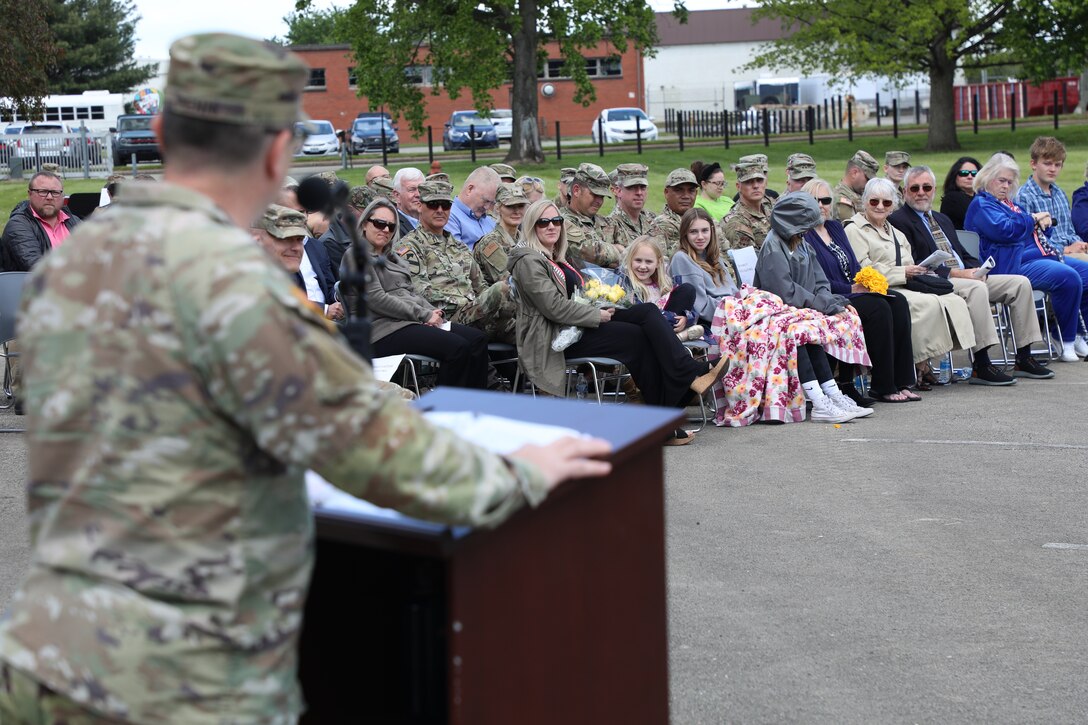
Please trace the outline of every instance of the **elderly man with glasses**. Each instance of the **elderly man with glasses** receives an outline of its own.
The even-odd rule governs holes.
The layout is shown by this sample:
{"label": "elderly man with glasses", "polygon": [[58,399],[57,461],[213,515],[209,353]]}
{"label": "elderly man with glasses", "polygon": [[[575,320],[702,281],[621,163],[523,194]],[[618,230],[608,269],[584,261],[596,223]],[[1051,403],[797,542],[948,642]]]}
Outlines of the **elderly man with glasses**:
{"label": "elderly man with glasses", "polygon": [[945,215],[933,210],[936,182],[935,175],[928,166],[916,166],[906,172],[903,183],[905,204],[890,215],[888,221],[905,235],[910,244],[914,260],[924,260],[939,249],[953,258],[932,268],[935,273],[950,280],[956,294],[965,300],[972,320],[976,341],[973,351],[974,374],[971,380],[974,384],[1006,385],[1011,378],[993,368],[987,350],[998,341],[990,307],[990,303],[1004,303],[1009,309],[1018,346],[1013,376],[1048,380],[1055,374],[1037,362],[1031,355],[1032,344],[1042,340],[1030,282],[1025,276],[1016,274],[982,274],[981,279],[975,275],[980,262],[960,244],[952,221]]}

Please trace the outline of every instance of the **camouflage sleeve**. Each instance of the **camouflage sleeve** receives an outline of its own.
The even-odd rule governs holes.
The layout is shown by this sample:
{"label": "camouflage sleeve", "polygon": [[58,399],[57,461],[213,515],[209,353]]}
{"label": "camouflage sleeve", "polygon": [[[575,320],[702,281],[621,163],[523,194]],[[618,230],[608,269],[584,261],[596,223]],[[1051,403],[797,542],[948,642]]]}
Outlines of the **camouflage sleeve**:
{"label": "camouflage sleeve", "polygon": [[723,248],[730,249],[737,249],[755,246],[753,231],[740,215],[730,214],[722,220],[721,225],[723,244]]}
{"label": "camouflage sleeve", "polygon": [[615,269],[619,267],[622,261],[622,255],[613,244],[601,241],[594,242],[594,255],[597,265],[602,267]]}
{"label": "camouflage sleeve", "polygon": [[202,280],[196,270],[176,276],[175,291],[187,342],[214,409],[251,433],[261,450],[287,466],[313,469],[344,490],[383,506],[393,507],[412,516],[475,526],[496,524],[526,502],[535,505],[546,496],[546,482],[534,467],[506,460],[430,424],[392,392],[380,390],[369,366],[358,359],[332,330],[332,326],[309,307],[300,291],[262,259],[243,265],[228,265],[232,275]]}
{"label": "camouflage sleeve", "polygon": [[845,197],[839,196],[835,204],[835,218],[841,222],[844,222],[852,217],[855,213],[853,205],[851,201]]}
{"label": "camouflage sleeve", "polygon": [[433,282],[430,275],[427,256],[413,240],[399,244],[395,251],[406,261],[412,276],[412,282],[416,292],[435,308],[445,310],[445,306],[440,298],[435,292]]}

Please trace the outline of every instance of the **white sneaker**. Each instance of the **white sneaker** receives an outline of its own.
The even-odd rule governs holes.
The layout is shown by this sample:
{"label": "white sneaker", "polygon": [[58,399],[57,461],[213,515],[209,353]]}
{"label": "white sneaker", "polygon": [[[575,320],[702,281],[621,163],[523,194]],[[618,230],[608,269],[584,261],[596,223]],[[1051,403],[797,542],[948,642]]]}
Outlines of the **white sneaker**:
{"label": "white sneaker", "polygon": [[1074,344],[1074,353],[1080,357],[1088,357],[1088,343],[1083,336],[1078,335],[1075,339]]}
{"label": "white sneaker", "polygon": [[1075,349],[1075,343],[1072,344],[1068,343],[1063,343],[1063,348],[1058,360],[1061,362],[1078,362],[1080,358],[1079,358]]}
{"label": "white sneaker", "polygon": [[860,406],[854,401],[840,391],[827,395],[834,403],[839,408],[848,413],[853,413],[856,418],[866,417],[875,411],[871,408]]}
{"label": "white sneaker", "polygon": [[825,395],[812,401],[812,409],[810,418],[813,422],[834,423],[845,423],[857,417],[854,413],[848,412],[837,406],[833,400]]}

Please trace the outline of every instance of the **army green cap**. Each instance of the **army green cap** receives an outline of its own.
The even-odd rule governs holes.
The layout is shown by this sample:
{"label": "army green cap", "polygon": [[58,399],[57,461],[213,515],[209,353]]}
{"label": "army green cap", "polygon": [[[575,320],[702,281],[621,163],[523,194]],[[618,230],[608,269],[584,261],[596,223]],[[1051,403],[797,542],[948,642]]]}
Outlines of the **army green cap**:
{"label": "army green cap", "polygon": [[754,179],[767,179],[767,171],[765,163],[755,160],[751,160],[753,156],[741,157],[738,162],[731,165],[731,169],[736,173],[737,181],[742,182]]}
{"label": "army green cap", "polygon": [[768,165],[768,157],[764,154],[753,154],[740,157],[737,163],[748,164],[754,163],[761,164],[766,169]]}
{"label": "army green cap", "polygon": [[319,172],[316,176],[324,181],[331,187],[339,181],[339,178],[334,171],[326,171],[324,172]]}
{"label": "army green cap", "polygon": [[63,171],[60,164],[48,162],[41,164],[41,171],[54,174],[63,178]]}
{"label": "army green cap", "polygon": [[698,187],[698,182],[693,172],[687,168],[677,168],[670,172],[666,178],[664,186],[668,188],[685,184],[689,184]]}
{"label": "army green cap", "polygon": [[503,184],[498,187],[496,194],[496,202],[502,206],[528,205],[529,201],[521,185],[513,184]]}
{"label": "army green cap", "polygon": [[108,176],[106,180],[107,185],[110,184],[119,183],[125,181],[127,177],[123,174],[119,174],[115,173]]}
{"label": "army green cap", "polygon": [[579,166],[571,183],[576,183],[587,188],[595,195],[611,197],[611,183],[607,174],[600,166],[589,163],[582,163]]}
{"label": "army green cap", "polygon": [[373,190],[369,187],[365,185],[360,185],[351,188],[349,194],[349,204],[358,209],[365,209],[374,199],[375,195]]}
{"label": "army green cap", "polygon": [[902,151],[888,151],[885,155],[885,164],[888,166],[895,167],[903,165],[909,165],[911,157],[909,153]]}
{"label": "army green cap", "polygon": [[815,162],[810,155],[801,153],[791,154],[787,159],[787,175],[790,180],[797,181],[812,179],[817,177],[816,166]]}
{"label": "army green cap", "polygon": [[490,168],[496,172],[500,177],[502,179],[508,179],[513,182],[517,177],[517,173],[513,167],[507,164],[501,163],[495,163],[490,165]]}
{"label": "army green cap", "polygon": [[560,171],[560,182],[568,184],[573,180],[573,178],[577,172],[577,169],[570,167],[563,167]]}
{"label": "army green cap", "polygon": [[277,204],[272,204],[265,211],[255,225],[256,227],[264,230],[277,239],[286,239],[299,236],[306,237],[309,233],[306,226],[306,218],[303,213]]}
{"label": "army green cap", "polygon": [[439,181],[447,183],[450,183],[450,178],[448,174],[444,172],[438,172],[426,176],[424,181]]}
{"label": "army green cap", "polygon": [[376,197],[380,197],[391,198],[394,191],[394,184],[392,179],[388,177],[377,177],[371,181],[369,185]]}
{"label": "army green cap", "polygon": [[298,187],[299,183],[294,177],[290,176],[286,176],[283,181],[281,188],[286,189],[294,189]]}
{"label": "army green cap", "polygon": [[851,157],[850,162],[862,169],[867,177],[871,179],[876,176],[879,170],[877,162],[870,154],[863,150],[859,150]]}
{"label": "army green cap", "polygon": [[637,163],[627,163],[618,165],[611,175],[612,180],[615,185],[626,188],[633,186],[648,186],[648,181],[647,179],[649,170],[646,165]]}
{"label": "army green cap", "polygon": [[169,51],[170,60],[164,97],[164,108],[177,115],[222,123],[257,126],[273,130],[285,129],[305,118],[301,111],[301,94],[309,76],[309,68],[298,56],[277,45],[255,39],[224,33],[209,33],[186,36],[174,42]]}
{"label": "army green cap", "polygon": [[427,180],[419,184],[418,189],[421,202],[442,201],[448,201],[452,202],[453,193],[453,189],[452,185],[444,181],[438,180]]}

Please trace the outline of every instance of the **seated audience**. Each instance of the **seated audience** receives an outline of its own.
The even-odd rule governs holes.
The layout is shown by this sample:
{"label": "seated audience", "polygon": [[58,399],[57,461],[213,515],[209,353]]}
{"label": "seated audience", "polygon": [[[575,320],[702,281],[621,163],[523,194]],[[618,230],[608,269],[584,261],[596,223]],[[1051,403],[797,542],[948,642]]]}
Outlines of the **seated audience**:
{"label": "seated audience", "polygon": [[1015,204],[1028,213],[1047,211],[1051,218],[1051,230],[1048,235],[1050,246],[1056,250],[1060,250],[1063,258],[1088,262],[1088,243],[1078,234],[1072,222],[1070,205],[1065,193],[1056,182],[1067,156],[1066,147],[1057,138],[1037,137],[1030,148],[1031,175],[1015,195]]}
{"label": "seated audience", "polygon": [[[570,299],[574,290],[582,284],[582,276],[566,260],[566,242],[562,216],[553,202],[542,200],[530,205],[523,222],[524,240],[510,255],[510,272],[518,290],[517,345],[523,367],[530,380],[543,391],[556,396],[565,396],[566,357],[603,356],[617,359],[627,367],[647,404],[683,407],[696,394],[703,394],[720,375],[723,364],[712,367],[691,357],[655,305],[646,303],[626,308],[601,308]],[[562,351],[555,350],[552,344],[560,328],[575,326],[581,329],[581,338]],[[672,439],[674,445],[690,442],[690,435],[678,429]]]}
{"label": "seated audience", "polygon": [[981,257],[994,257],[996,265],[991,271],[995,274],[1021,274],[1029,279],[1034,289],[1049,292],[1063,347],[1059,360],[1074,363],[1080,354],[1088,354],[1088,345],[1078,333],[1080,315],[1088,316],[1088,264],[1072,259],[1063,260],[1062,251],[1050,242],[1047,232],[1053,221],[1048,211],[1028,213],[1013,203],[1012,197],[1019,180],[1019,167],[1012,158],[1004,154],[995,154],[980,170],[974,181],[976,195],[967,211],[965,229],[979,233]]}
{"label": "seated audience", "polygon": [[699,183],[699,194],[694,203],[695,207],[705,209],[716,223],[726,216],[735,204],[731,198],[724,194],[725,176],[720,164],[716,162],[705,164],[700,161],[692,162],[691,169]]}
{"label": "seated audience", "polygon": [[964,229],[964,221],[967,210],[974,196],[974,180],[982,164],[972,157],[965,156],[960,158],[952,165],[944,181],[940,212],[950,218],[955,229]]}
{"label": "seated audience", "polygon": [[707,328],[711,325],[715,313],[722,299],[728,296],[736,296],[738,289],[719,247],[714,223],[706,209],[692,209],[682,217],[678,249],[669,262],[668,275],[679,285],[687,284],[695,289],[693,309],[701,323]]}
{"label": "seated audience", "polygon": [[646,233],[654,238],[661,247],[666,258],[671,258],[676,251],[680,240],[679,228],[682,215],[694,206],[698,186],[696,178],[689,169],[677,168],[670,172],[666,179],[663,191],[665,204],[661,212],[652,220]]}
{"label": "seated audience", "polygon": [[737,177],[736,185],[739,193],[739,203],[721,220],[721,236],[723,245],[731,249],[753,247],[758,250],[770,229],[770,214],[774,203],[767,195],[766,190],[768,170],[765,156],[760,155],[742,157],[733,167]]}
{"label": "seated audience", "polygon": [[867,350],[871,360],[871,397],[863,396],[853,383],[851,366],[840,365],[839,387],[860,406],[872,400],[890,403],[913,402],[921,399],[909,389],[916,382],[911,341],[911,321],[908,303],[902,295],[892,290],[885,294],[874,293],[854,281],[860,267],[841,223],[833,218],[834,200],[830,184],[823,179],[815,178],[805,184],[802,190],[817,199],[823,221],[805,234],[804,239],[812,248],[816,261],[824,273],[830,293],[844,297],[857,312],[861,320]]}
{"label": "seated audience", "polygon": [[681,340],[694,340],[702,337],[705,328],[697,324],[698,317],[693,309],[696,293],[695,288],[689,284],[674,285],[667,272],[663,253],[652,237],[643,236],[634,240],[628,248],[624,261],[622,283],[632,303],[648,302],[657,305]]}

